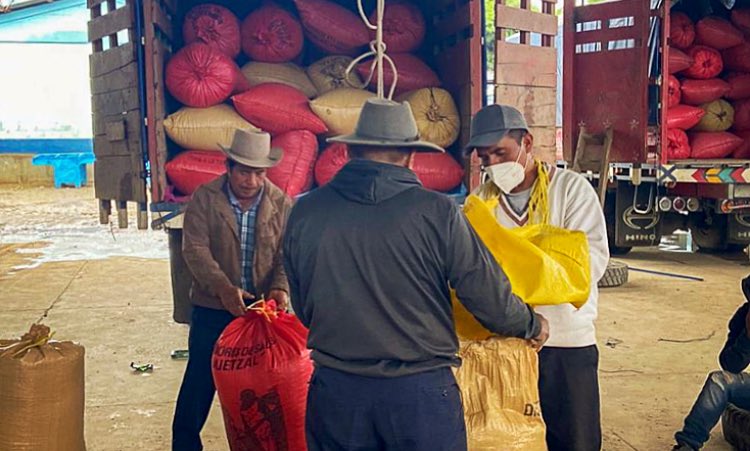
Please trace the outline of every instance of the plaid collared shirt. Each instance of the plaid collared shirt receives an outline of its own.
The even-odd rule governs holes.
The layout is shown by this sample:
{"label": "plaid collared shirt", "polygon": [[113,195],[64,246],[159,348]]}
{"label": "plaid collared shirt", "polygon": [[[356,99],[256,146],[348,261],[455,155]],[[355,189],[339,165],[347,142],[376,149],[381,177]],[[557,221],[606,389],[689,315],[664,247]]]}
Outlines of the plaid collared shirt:
{"label": "plaid collared shirt", "polygon": [[255,201],[248,210],[243,211],[241,205],[228,184],[227,186],[228,197],[237,221],[241,247],[240,265],[242,273],[241,277],[242,289],[253,295],[255,290],[253,276],[253,267],[255,240],[255,226],[258,208],[263,195],[263,189],[258,195]]}

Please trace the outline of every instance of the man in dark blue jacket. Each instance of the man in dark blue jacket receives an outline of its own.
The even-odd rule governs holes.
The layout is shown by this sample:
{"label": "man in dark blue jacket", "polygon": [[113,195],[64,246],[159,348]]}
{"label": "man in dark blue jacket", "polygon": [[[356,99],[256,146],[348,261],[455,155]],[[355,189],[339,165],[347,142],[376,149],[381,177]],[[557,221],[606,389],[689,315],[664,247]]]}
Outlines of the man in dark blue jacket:
{"label": "man in dark blue jacket", "polygon": [[727,341],[719,356],[719,360],[723,371],[717,371],[710,374],[702,391],[685,421],[684,429],[675,435],[678,444],[673,449],[681,451],[699,450],[710,437],[710,432],[718,422],[723,412],[730,403],[744,409],[750,409],[750,373],[743,372],[750,364],[750,275],[742,281],[742,289],[747,301],[736,312],[729,323],[729,332]]}
{"label": "man in dark blue jacket", "polygon": [[316,368],[310,384],[307,415],[307,437],[309,450],[356,450],[466,451],[466,433],[460,396],[451,368],[460,365],[449,287],[453,287],[464,304],[486,328],[501,335],[530,339],[539,348],[548,336],[546,321],[512,293],[510,282],[469,225],[458,205],[446,196],[423,188],[409,166],[415,150],[443,151],[439,147],[419,140],[416,123],[408,104],[372,99],[364,106],[354,135],[333,139],[349,145],[352,159],[329,184],[300,199],[291,212],[284,239],[284,254],[294,311],[310,331],[308,342]]}

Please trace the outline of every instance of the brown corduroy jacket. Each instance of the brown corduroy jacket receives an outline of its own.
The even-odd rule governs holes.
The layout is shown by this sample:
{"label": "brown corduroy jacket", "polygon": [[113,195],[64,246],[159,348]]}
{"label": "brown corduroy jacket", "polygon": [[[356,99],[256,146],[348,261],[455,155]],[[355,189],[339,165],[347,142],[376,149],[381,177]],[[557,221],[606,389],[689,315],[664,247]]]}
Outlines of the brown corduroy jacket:
{"label": "brown corduroy jacket", "polygon": [[[228,181],[226,175],[199,188],[194,194],[186,209],[183,226],[183,257],[193,277],[190,298],[194,305],[216,309],[224,309],[218,294],[222,288],[229,286],[241,287],[240,239],[236,217],[229,201],[227,187]],[[283,263],[281,242],[292,202],[278,187],[266,180],[256,219],[255,244],[253,267],[253,279],[257,298],[273,289],[289,290]]]}

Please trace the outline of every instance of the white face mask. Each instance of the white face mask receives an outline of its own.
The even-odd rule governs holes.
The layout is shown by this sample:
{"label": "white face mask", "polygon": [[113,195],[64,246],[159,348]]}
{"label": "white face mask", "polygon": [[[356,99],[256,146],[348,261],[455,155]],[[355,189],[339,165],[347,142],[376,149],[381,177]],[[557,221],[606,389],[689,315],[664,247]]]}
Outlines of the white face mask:
{"label": "white face mask", "polygon": [[[525,169],[528,162],[525,145],[522,145],[516,162],[505,162],[489,166],[484,169],[492,181],[503,193],[508,194],[525,180]],[[525,162],[522,166],[519,161],[522,153],[525,158]]]}

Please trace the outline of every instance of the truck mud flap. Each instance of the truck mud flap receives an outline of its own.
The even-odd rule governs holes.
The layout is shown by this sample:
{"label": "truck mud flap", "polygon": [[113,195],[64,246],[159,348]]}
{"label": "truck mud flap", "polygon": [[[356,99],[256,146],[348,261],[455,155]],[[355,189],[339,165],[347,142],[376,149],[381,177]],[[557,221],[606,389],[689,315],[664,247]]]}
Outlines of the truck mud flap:
{"label": "truck mud flap", "polygon": [[728,215],[727,230],[727,241],[731,244],[744,244],[742,245],[750,244],[750,212],[747,212]]}
{"label": "truck mud flap", "polygon": [[636,186],[626,182],[620,182],[617,186],[615,199],[616,217],[615,231],[616,233],[615,244],[622,247],[651,246],[658,245],[661,238],[661,226],[660,215],[656,208],[655,195],[656,185],[646,183]]}

